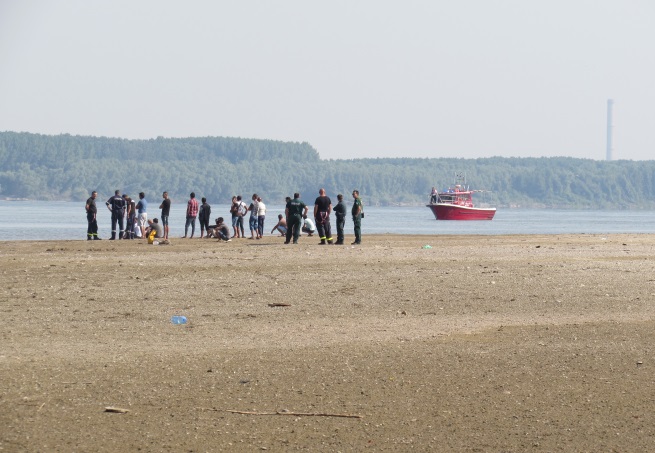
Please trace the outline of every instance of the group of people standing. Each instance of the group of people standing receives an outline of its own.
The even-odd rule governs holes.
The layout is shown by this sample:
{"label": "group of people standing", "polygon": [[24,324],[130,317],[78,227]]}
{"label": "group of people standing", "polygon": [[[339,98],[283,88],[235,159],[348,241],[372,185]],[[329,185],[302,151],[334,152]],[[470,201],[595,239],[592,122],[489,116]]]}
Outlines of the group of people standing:
{"label": "group of people standing", "polygon": [[[156,218],[149,220],[147,212],[148,203],[143,192],[139,193],[139,200],[135,201],[126,194],[121,195],[120,191],[116,190],[114,195],[105,202],[107,208],[111,213],[111,219],[112,227],[110,240],[144,238],[154,230],[154,237],[168,239],[169,228],[168,221],[171,203],[167,192],[163,192],[163,200],[159,207],[161,211],[161,222]],[[87,200],[85,207],[88,225],[87,232],[87,240],[100,240],[98,233],[96,197],[98,192],[94,191]]]}
{"label": "group of people standing", "polygon": [[[326,194],[325,189],[321,188],[319,194],[314,203],[313,215],[316,223],[316,227],[320,240],[320,245],[344,245],[344,236],[345,220],[347,213],[347,208],[343,200],[343,194],[337,194],[338,204],[333,208],[331,199]],[[274,228],[286,235],[285,245],[292,242],[297,245],[300,233],[309,220],[307,215],[309,208],[300,198],[300,193],[295,193],[294,198],[287,201],[285,210],[286,218],[284,222],[280,214],[278,224]],[[361,244],[361,220],[364,216],[363,205],[358,190],[354,190],[352,194],[354,201],[351,211],[354,225],[355,241],[351,245]],[[336,242],[332,238],[330,216],[333,210],[336,216],[337,236]]]}
{"label": "group of people standing", "polygon": [[[325,189],[321,188],[314,204],[313,216],[315,221],[315,227],[308,217],[309,208],[300,198],[300,193],[295,193],[293,198],[287,197],[284,216],[278,214],[278,222],[271,231],[271,235],[276,230],[286,237],[285,244],[297,243],[301,231],[306,231],[310,237],[317,231],[321,245],[331,244],[344,245],[344,232],[347,210],[342,194],[337,194],[338,204],[333,208],[331,199],[326,195]],[[192,191],[187,203],[185,229],[183,238],[194,238],[197,218],[200,225],[200,238],[212,237],[227,241],[233,238],[245,238],[244,217],[250,212],[249,223],[250,235],[249,239],[261,239],[264,234],[264,225],[266,214],[266,206],[259,195],[252,194],[250,206],[243,201],[241,195],[233,196],[230,208],[233,233],[231,238],[229,228],[222,217],[215,219],[216,224],[210,225],[211,207],[203,196],[200,204]],[[168,239],[171,201],[166,191],[162,196],[163,200],[159,207],[161,211],[161,221],[155,218],[149,221],[147,211],[148,203],[143,192],[139,193],[139,201],[132,200],[127,194],[121,195],[119,189],[105,203],[111,213],[112,231],[110,240],[144,238],[151,234],[157,238]],[[98,194],[94,190],[85,205],[88,220],[87,240],[99,240],[98,232],[96,199]],[[361,244],[361,220],[364,216],[363,206],[358,190],[353,190],[352,195],[354,200],[351,212],[354,225],[355,240],[352,245]],[[330,217],[333,210],[336,217],[337,237],[335,242],[332,236]]]}
{"label": "group of people standing", "polygon": [[266,213],[266,206],[261,197],[255,193],[252,195],[250,205],[247,205],[243,200],[241,195],[233,196],[231,201],[230,212],[232,219],[233,237],[240,238],[245,238],[244,218],[250,211],[249,223],[248,221],[251,236],[247,239],[261,239],[264,234],[264,224]]}

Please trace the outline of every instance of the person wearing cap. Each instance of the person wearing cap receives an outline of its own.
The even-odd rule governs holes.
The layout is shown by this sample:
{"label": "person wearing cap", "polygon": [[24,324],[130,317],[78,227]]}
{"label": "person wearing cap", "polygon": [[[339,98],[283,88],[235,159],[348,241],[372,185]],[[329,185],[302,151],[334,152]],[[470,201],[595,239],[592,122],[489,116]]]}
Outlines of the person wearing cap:
{"label": "person wearing cap", "polygon": [[355,241],[350,244],[352,245],[357,245],[361,244],[361,220],[363,211],[363,207],[362,202],[359,196],[359,191],[355,189],[352,194],[354,201],[351,212],[352,214],[354,226]]}

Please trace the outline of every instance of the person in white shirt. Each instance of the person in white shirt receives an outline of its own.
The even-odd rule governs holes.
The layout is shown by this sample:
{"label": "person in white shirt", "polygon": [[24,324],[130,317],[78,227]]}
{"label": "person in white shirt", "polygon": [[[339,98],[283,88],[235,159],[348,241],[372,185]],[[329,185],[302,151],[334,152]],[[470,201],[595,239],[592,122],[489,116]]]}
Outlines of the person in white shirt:
{"label": "person in white shirt", "polygon": [[258,228],[257,235],[257,239],[262,239],[264,232],[264,223],[266,211],[266,207],[263,202],[261,197],[258,197],[257,200],[258,204],[257,221]]}
{"label": "person in white shirt", "polygon": [[305,216],[302,226],[301,231],[307,233],[307,235],[311,237],[317,231],[314,222],[309,218]]}
{"label": "person in white shirt", "polygon": [[243,218],[246,214],[248,210],[248,206],[242,200],[242,196],[237,194],[237,229],[240,230],[240,237],[245,238],[244,222]]}

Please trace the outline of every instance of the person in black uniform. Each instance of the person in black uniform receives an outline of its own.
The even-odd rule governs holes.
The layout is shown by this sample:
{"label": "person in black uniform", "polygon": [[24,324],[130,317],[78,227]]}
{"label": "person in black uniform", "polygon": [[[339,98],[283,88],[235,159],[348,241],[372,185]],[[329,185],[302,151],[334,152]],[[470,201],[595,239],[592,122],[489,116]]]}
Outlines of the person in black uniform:
{"label": "person in black uniform", "polygon": [[97,192],[93,191],[90,198],[86,202],[85,208],[87,216],[88,225],[87,232],[87,240],[101,240],[98,236],[97,211],[95,200],[97,197]]}
{"label": "person in black uniform", "polygon": [[320,239],[320,245],[325,245],[327,240],[327,244],[333,244],[331,233],[330,216],[332,209],[331,199],[326,194],[325,189],[321,188],[319,191],[319,197],[316,198],[314,208],[314,214],[316,225]]}
{"label": "person in black uniform", "polygon": [[336,216],[337,236],[337,241],[334,243],[337,245],[344,245],[344,236],[345,220],[347,213],[347,209],[346,205],[343,200],[343,194],[338,194],[337,198],[339,203],[333,208]]}
{"label": "person in black uniform", "polygon": [[118,223],[120,229],[119,232],[118,239],[122,238],[124,230],[124,223],[123,219],[126,207],[126,203],[125,199],[121,197],[119,190],[116,190],[114,196],[109,199],[106,203],[107,208],[111,211],[112,215],[112,234],[110,240],[116,240],[116,227]]}
{"label": "person in black uniform", "polygon": [[288,225],[285,244],[289,244],[293,234],[293,243],[297,245],[302,225],[303,216],[307,216],[308,208],[302,200],[300,200],[300,193],[294,193],[294,198],[287,203],[285,211]]}
{"label": "person in black uniform", "polygon": [[206,230],[208,232],[210,220],[211,212],[211,206],[207,202],[205,197],[201,198],[202,203],[199,208],[198,218],[200,225],[201,232],[200,237],[202,239]]}
{"label": "person in black uniform", "polygon": [[350,244],[357,245],[361,244],[361,220],[363,216],[363,206],[358,190],[353,190],[352,196],[354,200],[351,212],[352,214],[354,226],[355,241]]}

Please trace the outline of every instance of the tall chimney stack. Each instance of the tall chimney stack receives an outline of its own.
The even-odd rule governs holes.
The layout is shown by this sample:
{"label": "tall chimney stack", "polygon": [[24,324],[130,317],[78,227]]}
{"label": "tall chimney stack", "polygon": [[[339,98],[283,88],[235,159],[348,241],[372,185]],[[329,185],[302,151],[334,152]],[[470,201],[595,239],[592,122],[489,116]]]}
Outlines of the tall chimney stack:
{"label": "tall chimney stack", "polygon": [[606,160],[611,161],[613,157],[613,106],[614,102],[613,99],[608,99],[607,104],[607,128],[606,151]]}

